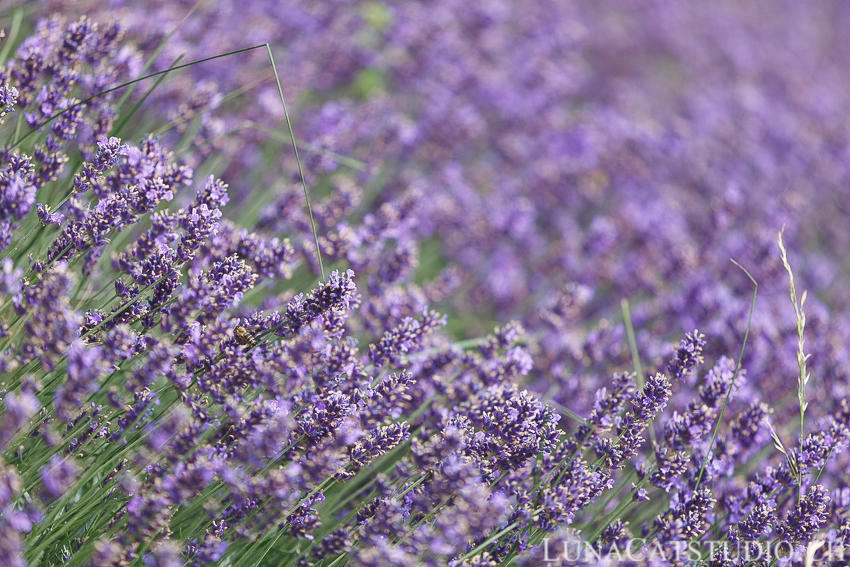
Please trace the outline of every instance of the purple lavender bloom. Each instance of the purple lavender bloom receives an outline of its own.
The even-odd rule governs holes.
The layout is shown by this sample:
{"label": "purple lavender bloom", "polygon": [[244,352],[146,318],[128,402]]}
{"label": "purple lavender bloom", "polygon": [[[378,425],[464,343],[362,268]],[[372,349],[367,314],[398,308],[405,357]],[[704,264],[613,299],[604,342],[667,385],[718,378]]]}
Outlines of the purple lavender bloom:
{"label": "purple lavender bloom", "polygon": [[24,543],[18,531],[11,529],[0,529],[0,563],[12,567],[28,567],[28,564],[24,557]]}
{"label": "purple lavender bloom", "polygon": [[165,418],[161,419],[151,430],[148,439],[148,445],[152,451],[159,453],[164,451],[175,436],[188,420],[186,413],[182,408],[178,409]]}
{"label": "purple lavender bloom", "polygon": [[208,564],[222,559],[228,547],[228,543],[220,540],[216,537],[208,533],[199,545],[189,544],[183,554],[194,560],[193,565],[199,566]]}
{"label": "purple lavender bloom", "polygon": [[354,274],[353,270],[348,270],[341,276],[338,271],[332,272],[327,281],[305,297],[301,294],[297,295],[287,306],[285,314],[286,321],[278,332],[279,336],[299,331],[318,317],[323,315],[329,316],[336,312],[344,312],[349,310],[355,302],[356,287],[353,281]]}
{"label": "purple lavender bloom", "polygon": [[320,524],[316,510],[314,506],[322,503],[325,499],[323,494],[319,492],[308,497],[303,500],[298,507],[287,519],[289,533],[299,538],[313,539],[309,532],[315,530]]}
{"label": "purple lavender bloom", "polygon": [[397,420],[408,407],[413,397],[408,392],[417,381],[409,374],[403,371],[401,374],[393,374],[383,379],[373,390],[370,386],[363,394],[363,399],[361,403],[361,422],[364,427],[368,427],[372,425],[382,423],[388,420]]}
{"label": "purple lavender bloom", "polygon": [[669,492],[673,486],[682,487],[683,483],[680,479],[687,471],[690,461],[688,453],[670,450],[668,447],[655,447],[656,464],[652,471],[647,477],[650,483],[655,486]]}
{"label": "purple lavender bloom", "polygon": [[642,488],[637,488],[633,482],[631,488],[634,492],[632,499],[636,502],[644,502],[649,500],[649,495],[648,497],[646,488],[640,487]]}
{"label": "purple lavender bloom", "polygon": [[752,542],[757,541],[771,532],[776,523],[775,512],[773,507],[764,502],[755,505],[750,513],[734,527],[730,527],[728,532],[729,540],[734,543],[739,541],[748,542]]}
{"label": "purple lavender bloom", "polygon": [[782,540],[797,544],[807,544],[827,520],[829,497],[825,488],[819,485],[814,485],[784,521],[777,526],[777,534]]}
{"label": "purple lavender bloom", "polygon": [[375,541],[372,545],[362,548],[357,552],[356,557],[357,564],[363,567],[413,567],[418,564],[416,555],[408,554],[403,547],[393,545],[389,542],[389,538],[383,538]]}
{"label": "purple lavender bloom", "polygon": [[594,448],[598,455],[605,458],[609,468],[621,468],[624,461],[636,455],[644,440],[642,435],[650,420],[654,419],[656,415],[666,407],[671,391],[669,380],[665,375],[658,373],[648,379],[643,389],[632,402],[632,409],[624,417],[616,429],[618,436],[618,441],[606,437],[599,440]]}
{"label": "purple lavender bloom", "polygon": [[663,542],[675,542],[686,541],[701,536],[708,526],[708,516],[716,501],[709,488],[701,488],[697,492],[674,499],[667,512],[660,515],[653,521],[659,532],[659,539]]}
{"label": "purple lavender bloom", "polygon": [[296,259],[296,252],[289,240],[276,238],[267,239],[253,233],[249,233],[245,230],[241,230],[236,235],[233,250],[241,257],[248,261],[260,276],[267,278],[282,278],[287,279],[291,277]]}
{"label": "purple lavender bloom", "polygon": [[24,362],[37,357],[45,368],[52,368],[56,358],[62,355],[78,336],[79,316],[70,306],[70,292],[73,281],[65,263],[58,263],[47,273],[38,274],[37,279],[18,293],[13,299],[15,310],[19,316],[30,315],[24,326],[26,339],[21,357]]}
{"label": "purple lavender bloom", "polygon": [[7,84],[0,86],[0,124],[4,123],[4,118],[10,113],[15,111],[14,107],[17,102],[18,95],[18,91],[15,87],[11,87]]}
{"label": "purple lavender bloom", "polygon": [[397,446],[408,438],[409,434],[409,425],[406,423],[396,423],[379,429],[364,439],[358,442],[350,449],[349,456],[350,462],[355,470],[367,464],[377,457],[386,453]]}
{"label": "purple lavender bloom", "polygon": [[147,567],[182,567],[184,563],[179,547],[176,543],[167,540],[159,543],[152,552],[146,553],[143,560],[143,564]]}
{"label": "purple lavender bloom", "polygon": [[107,243],[110,234],[136,222],[139,214],[151,212],[164,200],[171,200],[178,186],[191,183],[192,171],[184,166],[174,162],[173,154],[165,150],[153,138],[147,137],[140,146],[121,146],[118,139],[103,143],[98,155],[90,165],[88,176],[77,184],[88,189],[101,174],[117,163],[104,182],[108,189],[94,207],[80,210],[77,218],[66,226],[61,235],[56,239],[47,256],[48,262],[71,258],[77,252],[83,252],[101,247]]}
{"label": "purple lavender bloom", "polygon": [[78,340],[71,344],[67,354],[68,364],[68,380],[57,389],[54,400],[57,416],[63,419],[70,419],[88,395],[96,391],[99,385],[99,380],[109,367],[99,346],[86,346],[83,341]]}
{"label": "purple lavender bloom", "polygon": [[804,439],[798,455],[798,464],[803,475],[813,470],[818,471],[823,469],[828,459],[842,453],[850,444],[850,404],[846,398],[840,402],[838,409],[843,410],[822,418],[817,431],[809,435]]}
{"label": "purple lavender bloom", "polygon": [[377,345],[370,345],[370,357],[375,367],[380,367],[387,363],[397,366],[401,365],[405,355],[414,353],[421,349],[424,339],[446,323],[445,316],[432,311],[421,314],[423,320],[419,321],[412,318],[405,318],[400,325],[391,331],[387,331]]}
{"label": "purple lavender bloom", "polygon": [[551,452],[560,435],[556,425],[560,418],[526,390],[520,391],[515,387],[503,385],[492,386],[461,406],[461,410],[474,426],[482,427],[487,437],[474,439],[467,450],[476,460],[482,471],[487,474],[499,470],[518,469],[537,454]]}
{"label": "purple lavender bloom", "polygon": [[631,538],[631,533],[623,522],[618,519],[607,526],[600,535],[598,543],[598,548],[603,554],[607,554],[614,546],[619,550],[625,550]]}
{"label": "purple lavender bloom", "polygon": [[303,433],[316,441],[335,430],[342,422],[344,418],[353,412],[355,408],[352,404],[349,397],[339,392],[329,392],[326,397],[317,401],[310,410],[304,411],[298,420],[300,428]]}
{"label": "purple lavender bloom", "polygon": [[21,221],[29,212],[35,203],[35,193],[37,189],[34,176],[34,170],[31,160],[27,156],[16,153],[6,159],[6,163],[0,171],[0,250],[8,246],[11,241],[11,231],[16,225],[17,221]]}
{"label": "purple lavender bloom", "polygon": [[[41,406],[36,397],[30,391],[22,391],[18,396],[13,392],[6,393],[3,397],[3,410],[0,414],[0,424],[3,428],[0,431],[0,448],[2,448],[19,433],[22,427],[37,413]],[[2,506],[2,498],[0,498],[0,506]]]}
{"label": "purple lavender bloom", "polygon": [[54,454],[46,465],[41,468],[41,479],[48,498],[57,498],[63,495],[68,488],[74,483],[78,470],[78,468],[73,460]]}
{"label": "purple lavender bloom", "polygon": [[[81,496],[103,503],[91,521],[120,541],[62,541],[46,551],[57,560],[162,565],[230,561],[246,546],[284,529],[273,553],[296,551],[291,563],[331,562],[341,553],[364,565],[498,565],[536,545],[538,536],[573,522],[600,532],[599,549],[621,543],[644,508],[626,500],[622,520],[600,526],[618,470],[634,457],[649,460],[637,471],[661,493],[662,514],[644,528],[662,545],[702,537],[712,521],[732,539],[764,537],[777,530],[801,543],[826,526],[846,539],[846,499],[794,502],[798,479],[780,458],[739,467],[767,441],[763,420],[782,391],[777,381],[795,370],[793,320],[779,315],[788,290],[768,235],[784,221],[795,249],[826,241],[838,244],[807,257],[800,279],[813,284],[806,331],[815,382],[806,424],[814,430],[791,451],[803,474],[842,484],[849,419],[847,396],[848,295],[834,282],[845,263],[844,210],[846,123],[824,118],[846,115],[843,35],[808,41],[846,13],[836,6],[742,10],[723,0],[711,10],[695,5],[533,2],[468,5],[456,0],[335,6],[291,0],[282,19],[262,0],[237,4],[224,0],[181,25],[163,53],[213,53],[244,43],[246,29],[272,41],[290,75],[284,88],[298,101],[299,137],[369,164],[360,176],[369,211],[338,156],[307,158],[306,182],[332,195],[315,203],[319,249],[341,271],[303,295],[304,272],[319,267],[300,187],[271,198],[254,226],[221,219],[221,209],[254,201],[244,188],[274,186],[258,137],[242,125],[279,119],[262,84],[257,105],[222,105],[223,95],[260,76],[250,57],[184,69],[151,93],[144,112],[176,123],[172,131],[127,147],[108,137],[117,114],[108,95],[77,107],[76,102],[141,72],[139,53],[118,48],[119,29],[84,19],[67,26],[57,18],[38,24],[0,76],[17,90],[23,129],[66,111],[21,147],[32,155],[27,184],[12,184],[4,211],[0,185],[0,241],[20,243],[0,285],[15,297],[0,308],[7,429],[33,431],[7,458],[24,469],[31,450],[73,454],[82,469],[123,452]],[[698,492],[691,489],[736,370],[728,355],[746,330],[748,282],[727,265],[731,255],[753,270],[762,287],[746,358],[751,384],[741,385],[714,445]],[[664,374],[650,375],[639,394],[628,374],[601,388],[612,369],[632,366],[614,297],[629,297],[639,353],[651,367],[664,368],[668,336],[697,324],[717,339],[710,346],[696,330],[682,341]],[[180,22],[180,5],[127,3],[123,8],[133,41],[150,53],[164,36],[143,22]],[[478,329],[478,313],[522,320],[528,345],[517,346],[522,327],[510,323],[471,349],[451,342],[432,303],[458,316],[456,328]],[[215,151],[234,190],[211,176],[193,199],[180,190]],[[11,480],[4,526],[22,531],[37,523]],[[462,285],[410,283],[435,276],[418,251],[455,265]],[[644,447],[646,433],[669,403],[675,406],[657,445]],[[546,392],[578,426],[566,442]],[[61,232],[52,246],[13,232],[19,223],[32,223],[37,238]],[[695,368],[709,352],[720,361],[698,386]],[[55,214],[44,206],[72,182],[76,191]],[[14,532],[0,544],[4,552],[29,548]],[[348,498],[326,484],[356,475]],[[398,459],[375,471],[369,464],[397,446]],[[108,1],[86,0],[91,12],[113,17]],[[37,220],[31,212],[36,193],[50,180]],[[63,176],[64,165],[79,151],[82,169]],[[58,412],[32,415],[52,395]],[[66,0],[42,0],[44,6],[67,12]],[[32,251],[32,273],[14,268]],[[799,36],[787,41],[788,17]],[[635,501],[651,494],[633,485]],[[357,288],[350,265],[366,283]],[[110,391],[98,389],[108,371]],[[102,253],[113,263],[98,270]]]}
{"label": "purple lavender bloom", "polygon": [[172,200],[178,186],[191,184],[193,173],[192,169],[175,161],[173,152],[166,150],[154,137],[150,136],[143,140],[140,146],[129,146],[126,150],[126,157],[117,164],[114,175],[107,177],[107,184],[114,189],[125,188],[130,205],[137,213],[145,213],[154,210],[160,202]]}
{"label": "purple lavender bloom", "polygon": [[613,487],[614,479],[604,470],[593,470],[579,459],[569,459],[565,465],[554,470],[554,479],[561,479],[561,483],[545,486],[534,504],[542,509],[538,516],[531,515],[531,509],[518,508],[514,515],[520,518],[524,514],[528,516],[524,521],[546,531],[552,531],[560,525],[572,524],[577,513],[594,501],[603,491]]}
{"label": "purple lavender bloom", "polygon": [[571,439],[568,443],[573,451],[581,447],[591,446],[604,433],[608,431],[615,425],[615,421],[627,402],[633,398],[635,390],[634,377],[627,374],[616,374],[612,379],[612,386],[610,395],[605,387],[597,391],[594,397],[594,403],[590,414],[585,423],[580,424],[575,433],[575,443]]}
{"label": "purple lavender bloom", "polygon": [[704,336],[697,329],[691,333],[686,333],[685,338],[681,340],[676,351],[676,356],[668,362],[667,371],[674,381],[680,381],[691,375],[694,367],[705,361],[702,354],[706,344]]}
{"label": "purple lavender bloom", "polygon": [[665,408],[670,396],[670,380],[663,374],[658,373],[649,378],[644,387],[635,400],[632,401],[633,408],[632,412],[636,420],[645,423]]}
{"label": "purple lavender bloom", "polygon": [[23,117],[31,128],[50,122],[50,130],[57,139],[51,154],[51,163],[41,180],[45,182],[53,178],[67,158],[60,154],[65,142],[76,139],[81,131],[84,135],[81,146],[83,156],[89,156],[88,143],[102,137],[111,128],[115,113],[111,106],[112,94],[101,95],[84,107],[79,101],[117,84],[128,70],[127,64],[140,56],[127,49],[119,56],[116,49],[120,34],[117,26],[112,25],[101,27],[85,17],[63,28],[62,18],[55,17],[38,22],[36,34],[28,38],[18,47],[15,58],[9,62],[7,75],[19,90],[18,104],[27,109]]}
{"label": "purple lavender bloom", "polygon": [[[33,157],[39,164],[36,176],[35,183],[40,187],[49,182],[58,180],[65,164],[69,161],[63,142],[54,136],[48,135],[45,139],[43,144],[36,144],[33,149]],[[69,205],[70,209],[74,205]]]}
{"label": "purple lavender bloom", "polygon": [[517,321],[513,321],[502,328],[497,327],[492,334],[487,336],[485,341],[478,347],[484,357],[488,359],[495,358],[499,349],[508,349],[515,345],[519,339],[526,334],[522,325]]}
{"label": "purple lavender bloom", "polygon": [[193,259],[196,251],[200,246],[208,237],[216,232],[218,227],[217,219],[222,215],[218,209],[210,210],[205,203],[198,208],[195,208],[180,217],[180,224],[185,232],[181,239],[177,253],[177,259],[181,262],[186,262]]}
{"label": "purple lavender bloom", "polygon": [[10,295],[16,294],[21,288],[21,277],[24,271],[19,268],[15,268],[13,260],[10,258],[4,258],[2,265],[2,279],[0,279],[0,292]]}
{"label": "purple lavender bloom", "polygon": [[769,407],[763,402],[755,401],[745,410],[741,414],[732,425],[732,435],[735,440],[744,450],[758,444],[759,433],[764,440],[768,437],[767,430],[763,425],[765,420],[769,414]]}
{"label": "purple lavender bloom", "polygon": [[51,213],[49,207],[38,203],[36,206],[38,216],[41,223],[45,226],[51,224],[61,225],[65,217],[65,215],[61,213]]}
{"label": "purple lavender bloom", "polygon": [[99,539],[94,545],[94,552],[90,560],[91,565],[96,566],[112,565],[116,560],[118,560],[122,552],[121,545],[114,541],[106,541],[103,539]]}
{"label": "purple lavender bloom", "polygon": [[205,205],[210,209],[217,209],[225,206],[229,202],[228,185],[211,175],[205,181],[203,188],[198,193],[195,200],[195,206]]}
{"label": "purple lavender bloom", "polygon": [[346,553],[351,550],[352,544],[351,534],[348,528],[340,528],[324,537],[320,543],[313,548],[312,555],[313,559],[318,560],[336,556],[342,553]]}
{"label": "purple lavender bloom", "polygon": [[4,466],[0,471],[0,505],[5,509],[13,500],[19,496],[23,488],[22,481],[16,469],[12,467]]}
{"label": "purple lavender bloom", "polygon": [[101,336],[104,355],[107,359],[113,362],[121,360],[129,360],[150,346],[136,333],[126,325],[117,325]]}
{"label": "purple lavender bloom", "polygon": [[727,357],[722,357],[714,368],[709,371],[704,384],[699,386],[697,398],[690,402],[683,413],[674,412],[671,418],[665,425],[665,436],[669,444],[677,450],[682,450],[687,446],[693,447],[699,440],[711,431],[729,392],[732,387],[732,380],[735,375],[735,363]]}
{"label": "purple lavender bloom", "polygon": [[488,486],[483,483],[474,483],[463,486],[459,491],[453,505],[439,514],[433,526],[416,534],[414,540],[427,555],[436,554],[451,556],[457,556],[469,550],[470,542],[480,542],[495,529],[504,524],[511,512],[510,500],[502,491],[491,494]]}
{"label": "purple lavender bloom", "polygon": [[112,137],[107,140],[104,136],[97,144],[98,150],[96,156],[91,162],[83,164],[81,173],[75,174],[74,181],[75,192],[84,193],[89,189],[109,170],[117,164],[121,156],[127,155],[128,151],[128,146],[121,143],[120,138]]}

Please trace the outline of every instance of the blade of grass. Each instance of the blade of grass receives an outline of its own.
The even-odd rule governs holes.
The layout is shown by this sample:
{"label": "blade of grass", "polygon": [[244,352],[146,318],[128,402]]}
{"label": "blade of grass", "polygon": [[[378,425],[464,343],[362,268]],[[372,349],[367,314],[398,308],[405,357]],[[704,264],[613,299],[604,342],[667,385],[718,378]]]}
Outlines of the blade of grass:
{"label": "blade of grass", "polygon": [[[310,152],[329,157],[348,167],[357,171],[367,171],[367,164],[359,160],[334,152],[299,139],[297,142],[304,149]],[[239,130],[249,128],[260,132],[278,141],[286,141],[278,135],[276,131],[272,129],[252,121],[247,121],[237,128]]]}
{"label": "blade of grass", "polygon": [[694,493],[698,489],[717,437],[718,431],[721,424],[738,375],[740,371],[743,356],[751,328],[758,287],[758,283],[754,278],[743,266],[733,259],[731,259],[732,263],[741,269],[747,276],[754,286],[754,288],[747,325],[741,348],[733,377],[726,395],[722,408],[715,425],[711,440],[704,459],[694,489]]}
{"label": "blade of grass", "polygon": [[285,118],[297,164],[299,175],[303,189],[315,242],[322,281],[324,284],[325,278],[321,252],[316,227],[302,166],[299,156],[295,137],[289,114],[287,110],[281,82],[275,64],[270,44],[265,44],[273,70],[280,98],[283,108]]}
{"label": "blade of grass", "polygon": [[576,422],[581,425],[587,425],[587,421],[583,417],[564,406],[553,400],[545,401],[545,403],[552,406],[556,409],[563,414]]}
{"label": "blade of grass", "polygon": [[793,452],[789,453],[786,449],[780,437],[767,419],[764,420],[770,431],[774,443],[774,447],[786,457],[786,460],[792,473],[798,480],[799,485],[802,491],[801,482],[802,484],[800,469]]}
{"label": "blade of grass", "polygon": [[636,342],[635,334],[631,318],[629,303],[624,297],[621,301],[621,306],[630,350],[635,370],[637,374],[636,381],[639,388],[643,390],[644,384],[644,378],[641,361],[639,355]]}
{"label": "blade of grass", "polygon": [[241,53],[243,53],[269,46],[266,44],[260,44],[200,59],[168,69],[152,73],[146,75],[120,84],[116,86],[97,93],[88,97],[49,117],[37,125],[21,138],[16,140],[8,149],[9,150],[16,147],[30,136],[49,123],[67,113],[99,97],[119,90],[135,84],[147,79],[160,76],[174,71],[202,63]]}
{"label": "blade of grass", "polygon": [[[799,410],[800,414],[800,438],[801,452],[804,439],[804,417],[808,404],[806,400],[806,387],[811,377],[807,369],[807,361],[810,356],[804,352],[804,335],[806,320],[804,305],[807,295],[805,290],[798,302],[793,273],[783,241],[784,225],[778,235],[778,243],[782,263],[789,276],[789,295],[795,311],[798,345],[796,356],[799,370],[799,374],[797,378]],[[802,482],[800,478],[800,499],[802,496]]]}
{"label": "blade of grass", "polygon": [[[643,390],[645,381],[639,354],[637,347],[634,329],[631,318],[629,304],[627,299],[623,298],[621,301],[621,305],[626,332],[632,359],[636,373],[636,381],[639,389]],[[656,442],[656,434],[653,420],[649,425],[649,434],[653,448]]]}
{"label": "blade of grass", "polygon": [[5,65],[11,52],[11,50],[15,42],[20,31],[24,15],[24,11],[23,8],[17,8],[12,15],[12,21],[9,33],[5,39],[2,51],[0,51],[0,64]]}

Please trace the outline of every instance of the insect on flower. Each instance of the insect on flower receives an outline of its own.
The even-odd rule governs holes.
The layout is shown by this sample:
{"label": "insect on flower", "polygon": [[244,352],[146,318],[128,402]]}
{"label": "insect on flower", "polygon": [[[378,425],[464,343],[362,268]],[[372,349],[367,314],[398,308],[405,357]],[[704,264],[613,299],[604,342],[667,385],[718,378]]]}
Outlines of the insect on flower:
{"label": "insect on flower", "polygon": [[253,336],[245,327],[241,326],[235,327],[233,332],[234,338],[238,344],[247,346],[252,347],[256,345],[256,340]]}

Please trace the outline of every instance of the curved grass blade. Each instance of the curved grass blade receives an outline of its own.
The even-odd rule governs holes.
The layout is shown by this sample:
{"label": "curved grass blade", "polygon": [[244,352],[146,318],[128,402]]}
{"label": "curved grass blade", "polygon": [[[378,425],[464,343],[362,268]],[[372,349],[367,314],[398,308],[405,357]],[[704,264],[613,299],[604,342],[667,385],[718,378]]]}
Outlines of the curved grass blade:
{"label": "curved grass blade", "polygon": [[54,120],[69,112],[86,104],[99,97],[136,84],[144,80],[166,74],[181,69],[205,62],[262,48],[269,44],[260,44],[200,59],[165,70],[151,73],[123,83],[90,96],[49,117],[37,125],[21,138],[16,140],[7,150],[17,147],[21,143],[40,129]]}
{"label": "curved grass blade", "polygon": [[[631,318],[629,304],[627,299],[623,298],[621,301],[621,307],[631,355],[636,373],[636,382],[640,390],[643,390],[645,383],[641,361],[637,347],[634,329]],[[648,430],[652,447],[656,442],[655,423],[653,419],[649,424]]]}
{"label": "curved grass blade", "polygon": [[709,446],[704,459],[694,489],[694,493],[698,489],[717,437],[719,428],[722,421],[738,375],[740,371],[744,352],[748,339],[751,328],[758,287],[758,283],[754,278],[743,266],[733,259],[731,259],[732,263],[741,269],[747,276],[753,284],[754,288],[748,320],[747,326],[733,377],[726,395],[720,414],[717,419]]}
{"label": "curved grass blade", "polygon": [[321,274],[322,282],[325,283],[325,278],[321,252],[315,223],[302,166],[298,152],[296,141],[290,118],[287,109],[280,79],[276,68],[270,44],[265,44],[274,74],[277,86],[293,148],[297,164],[299,175],[303,189],[316,246],[317,255]]}
{"label": "curved grass blade", "polygon": [[5,38],[3,47],[0,53],[0,64],[5,65],[11,52],[12,47],[14,44],[20,31],[24,15],[24,11],[23,8],[17,8],[12,14],[12,21],[10,30],[8,36]]}

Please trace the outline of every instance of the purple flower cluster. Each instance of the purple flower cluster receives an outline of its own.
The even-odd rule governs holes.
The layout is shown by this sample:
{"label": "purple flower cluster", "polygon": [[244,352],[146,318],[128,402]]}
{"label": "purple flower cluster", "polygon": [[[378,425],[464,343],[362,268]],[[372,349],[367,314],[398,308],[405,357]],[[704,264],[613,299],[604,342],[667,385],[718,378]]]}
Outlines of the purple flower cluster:
{"label": "purple flower cluster", "polygon": [[[581,538],[601,553],[624,547],[634,534],[661,550],[716,537],[747,546],[776,537],[799,550],[822,537],[848,541],[847,446],[850,442],[848,294],[838,285],[847,241],[826,222],[847,220],[840,206],[850,126],[826,119],[847,109],[842,59],[818,42],[788,42],[780,24],[793,16],[818,31],[845,7],[742,9],[724,0],[711,9],[690,4],[535,1],[317,4],[293,0],[282,9],[265,1],[204,3],[183,23],[184,3],[40,2],[68,15],[81,8],[110,25],[56,16],[37,22],[0,71],[0,338],[0,564],[184,565],[482,565],[535,564],[547,537]],[[254,51],[194,65],[126,98],[107,90],[142,73],[142,54],[159,52],[152,69],[163,70],[184,54],[198,58],[271,40],[308,156],[295,178],[279,179],[297,168],[267,136],[281,116],[276,90],[261,78],[268,65]],[[786,401],[798,368],[796,323],[787,311],[787,278],[770,241],[779,223],[796,249],[835,238],[803,262],[797,277],[814,286],[805,332],[812,363],[808,414]],[[750,283],[726,263],[730,255],[754,273],[761,287],[752,327],[746,327]],[[792,63],[803,59],[834,80],[818,90]],[[511,317],[519,318],[480,339],[458,341]],[[741,363],[732,360],[746,331],[751,338]],[[256,91],[254,104],[230,104],[242,92]],[[699,325],[678,342],[669,358],[670,337]],[[302,180],[315,198],[308,210]],[[711,564],[738,565],[717,555]]]}
{"label": "purple flower cluster", "polygon": [[6,248],[11,242],[13,229],[17,227],[17,223],[23,219],[34,205],[36,188],[31,160],[26,156],[14,154],[7,161],[0,173],[0,249]]}

